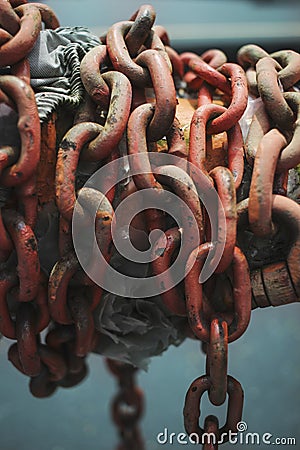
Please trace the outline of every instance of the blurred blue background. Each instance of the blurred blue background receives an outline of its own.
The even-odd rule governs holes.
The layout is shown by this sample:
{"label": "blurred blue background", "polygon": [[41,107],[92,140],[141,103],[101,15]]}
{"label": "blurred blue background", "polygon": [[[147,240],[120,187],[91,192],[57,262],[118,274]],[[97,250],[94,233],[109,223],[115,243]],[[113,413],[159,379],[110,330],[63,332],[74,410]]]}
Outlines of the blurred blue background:
{"label": "blurred blue background", "polygon": [[[79,386],[69,389],[60,389],[49,399],[34,399],[28,391],[28,380],[14,369],[6,359],[6,353],[9,342],[2,339],[0,364],[1,376],[0,431],[1,435],[0,448],[6,450],[113,450],[118,442],[114,427],[110,420],[109,404],[117,388],[115,381],[108,373],[101,357],[97,355],[89,356],[90,374]],[[243,419],[248,425],[248,432],[271,433],[274,437],[295,437],[297,441],[296,449],[300,449],[300,370],[299,359],[300,355],[299,304],[256,310],[252,314],[250,326],[243,337],[229,346],[229,373],[240,381],[244,389],[245,397]],[[172,449],[181,449],[180,445],[158,445],[156,436],[166,428],[171,432],[179,433],[184,431],[182,411],[186,390],[194,378],[204,374],[205,357],[199,350],[199,343],[188,339],[178,348],[172,347],[161,356],[153,358],[147,373],[143,372],[138,377],[139,385],[144,389],[146,398],[146,411],[141,425],[147,450]],[[206,414],[217,414],[222,425],[225,421],[226,405],[218,408],[209,404],[205,393],[202,403],[202,425]],[[241,450],[248,447],[226,444],[220,448],[233,448]],[[191,444],[183,448],[198,448]]]}
{"label": "blurred blue background", "polygon": [[[8,363],[6,355],[9,342],[4,339],[0,343],[1,358],[0,363],[1,376],[0,399],[0,449],[8,450],[110,450],[116,447],[118,439],[110,420],[109,403],[116,390],[115,380],[108,374],[100,356],[94,355],[89,357],[90,374],[82,384],[69,390],[60,389],[50,399],[40,400],[31,397],[28,388],[28,380],[20,374]],[[299,304],[253,311],[250,327],[243,337],[229,346],[229,373],[240,381],[245,391],[245,402],[243,418],[247,423],[249,431],[263,433],[268,432],[277,437],[295,437],[298,443],[295,448],[300,449],[300,353]],[[157,13],[156,23],[164,25],[169,32],[173,46],[179,50],[204,50],[211,47],[218,47],[234,55],[239,46],[251,42],[263,46],[268,50],[291,48],[299,51],[300,33],[300,2],[276,1],[192,1],[152,0]],[[184,431],[182,412],[185,393],[193,379],[204,374],[205,360],[196,341],[187,340],[178,348],[171,348],[160,357],[153,358],[148,373],[139,374],[139,384],[145,390],[147,407],[142,425],[147,450],[156,450],[162,447],[156,443],[156,436],[166,427],[172,432],[178,433]],[[114,22],[128,19],[141,3],[137,1],[49,0],[48,4],[55,10],[63,26],[83,25],[100,35]],[[214,408],[209,404],[205,394],[202,404],[202,422],[206,414],[215,413],[223,424],[225,416],[225,407]],[[164,448],[180,448],[180,445],[165,445]],[[241,449],[246,447],[235,445],[234,449]]]}

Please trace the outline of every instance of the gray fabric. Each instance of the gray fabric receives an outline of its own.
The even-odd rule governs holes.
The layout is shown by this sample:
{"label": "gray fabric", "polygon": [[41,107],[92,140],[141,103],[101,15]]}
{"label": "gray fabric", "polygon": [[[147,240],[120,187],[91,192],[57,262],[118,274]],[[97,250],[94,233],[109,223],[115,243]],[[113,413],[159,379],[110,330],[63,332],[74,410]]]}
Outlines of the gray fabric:
{"label": "gray fabric", "polygon": [[[108,357],[115,358],[124,362],[130,363],[139,368],[146,370],[149,363],[149,358],[161,354],[171,345],[180,345],[185,338],[182,329],[186,319],[174,315],[167,310],[159,296],[148,298],[136,298],[139,292],[133,291],[134,298],[125,298],[106,292],[103,296],[100,304],[94,313],[95,327],[101,334],[96,352]],[[136,263],[128,260],[115,251],[111,259],[110,263],[114,269],[125,275],[145,278],[149,273],[149,265]]]}
{"label": "gray fabric", "polygon": [[83,98],[84,88],[80,76],[80,62],[88,51],[92,48],[100,44],[99,39],[90,32],[87,28],[81,27],[62,27],[55,30],[45,30],[41,31],[35,46],[29,56],[29,60],[31,71],[31,85],[35,92],[38,109],[41,122],[46,121],[50,114],[60,106],[68,108],[76,108]]}
{"label": "gray fabric", "polygon": [[102,333],[98,346],[94,351],[105,356],[117,359],[124,362],[130,363],[141,369],[147,370],[149,362],[149,358],[160,354],[167,350],[170,345],[180,345],[185,337],[182,331],[180,333],[180,326],[184,319],[179,318],[165,312],[159,297],[148,299],[134,299],[119,297],[107,292],[102,298],[100,306],[94,315],[96,328]]}

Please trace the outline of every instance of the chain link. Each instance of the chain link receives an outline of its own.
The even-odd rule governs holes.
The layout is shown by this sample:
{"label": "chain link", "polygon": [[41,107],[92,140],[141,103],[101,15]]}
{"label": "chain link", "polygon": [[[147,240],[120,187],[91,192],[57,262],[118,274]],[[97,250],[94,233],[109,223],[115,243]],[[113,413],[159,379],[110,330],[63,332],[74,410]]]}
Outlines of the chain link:
{"label": "chain link", "polygon": [[[58,111],[53,113],[46,124],[40,124],[34,93],[30,85],[30,68],[27,58],[38,38],[42,27],[54,29],[60,25],[55,13],[45,4],[0,0],[0,100],[13,110],[18,118],[15,134],[20,136],[20,145],[3,145],[0,149],[0,185],[5,193],[0,212],[0,333],[16,342],[9,349],[9,359],[16,368],[30,377],[30,391],[37,397],[50,396],[59,386],[69,387],[79,383],[87,375],[86,356],[96,348],[102,334],[95,330],[93,313],[101,302],[102,290],[81,269],[72,241],[72,219],[77,198],[81,230],[93,223],[91,215],[96,205],[95,235],[97,244],[108,263],[114,252],[111,229],[115,207],[134,192],[148,188],[157,199],[170,190],[189,207],[195,217],[200,246],[192,243],[195,229],[189,229],[189,219],[182,214],[183,225],[181,230],[159,209],[140,212],[134,220],[135,229],[148,233],[156,229],[164,230],[167,243],[164,247],[160,236],[152,250],[160,256],[151,263],[152,274],[159,275],[171,266],[180,245],[184,246],[187,261],[185,282],[164,292],[161,297],[166,309],[175,315],[186,318],[186,334],[207,344],[206,373],[192,383],[186,395],[184,414],[186,431],[202,438],[204,433],[213,433],[215,443],[204,442],[203,449],[217,449],[220,435],[235,430],[242,416],[243,392],[240,383],[228,374],[228,344],[243,335],[250,321],[251,309],[285,304],[299,301],[300,291],[299,255],[300,251],[300,205],[286,196],[289,171],[300,164],[299,135],[300,94],[296,84],[300,81],[299,54],[287,49],[270,54],[256,45],[242,46],[237,55],[238,64],[229,62],[221,50],[211,49],[200,55],[188,52],[179,55],[172,47],[165,27],[154,26],[156,15],[152,5],[143,5],[128,20],[112,25],[99,44],[86,53],[81,62],[81,80],[86,92],[78,110],[67,119]],[[138,425],[143,411],[143,394],[135,385],[135,368],[109,359],[108,366],[121,387],[112,404],[112,416],[122,439],[119,449],[142,450],[144,446]],[[121,157],[121,148],[134,157],[133,164],[139,173],[125,187],[115,186],[105,196],[106,186],[118,176],[110,172],[100,190],[84,187],[77,168],[83,163],[90,176],[98,168]],[[216,245],[211,236],[211,223],[198,194],[215,188],[221,201],[217,207],[218,227],[225,240],[224,253],[212,277],[206,283],[199,283],[199,276],[208,254]],[[41,267],[36,228],[40,212],[54,207],[59,219],[57,260],[48,273]],[[199,425],[200,400],[206,390],[212,405],[219,406],[229,397],[226,424],[221,429],[215,416],[206,417],[203,430]],[[286,248],[271,262],[263,259],[257,268],[253,262],[245,240],[246,231],[260,247],[273,245]],[[176,165],[153,167],[148,156],[149,151],[167,153],[181,157]],[[195,103],[190,123],[181,124],[177,109],[178,98],[184,96]],[[242,136],[241,125],[248,103],[259,99],[246,136]],[[192,164],[205,176],[201,186]],[[89,269],[100,272],[96,261],[91,259]],[[281,237],[283,227],[291,231],[290,239]],[[181,125],[189,127],[189,145]],[[39,334],[46,329],[47,333],[44,342]],[[104,267],[98,276],[105,277]],[[222,221],[221,208],[226,215]]]}
{"label": "chain link", "polygon": [[136,384],[135,377],[137,369],[129,364],[123,363],[110,359],[106,359],[107,366],[109,370],[117,379],[119,387],[119,391],[112,401],[111,408],[112,417],[115,424],[118,429],[121,441],[116,450],[142,450],[145,448],[139,427],[139,422],[142,416],[144,408],[144,396],[142,390],[137,387]]}

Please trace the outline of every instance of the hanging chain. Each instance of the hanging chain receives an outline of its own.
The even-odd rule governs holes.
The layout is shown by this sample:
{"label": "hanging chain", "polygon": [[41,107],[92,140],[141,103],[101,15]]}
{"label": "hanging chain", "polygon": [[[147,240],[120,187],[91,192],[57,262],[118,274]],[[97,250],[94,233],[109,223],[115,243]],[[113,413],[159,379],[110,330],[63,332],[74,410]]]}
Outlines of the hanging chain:
{"label": "hanging chain", "polygon": [[[114,254],[111,229],[117,205],[133,193],[149,189],[157,200],[170,191],[187,204],[195,219],[195,225],[191,229],[188,216],[181,209],[182,225],[180,229],[161,209],[153,207],[141,212],[135,220],[136,229],[150,234],[158,229],[165,233],[166,245],[161,235],[155,242],[154,251],[160,256],[151,263],[152,275],[161,275],[170,267],[181,244],[185,250],[181,260],[186,262],[186,275],[183,283],[164,290],[160,296],[167,310],[188,320],[190,334],[204,343],[206,350],[206,373],[194,381],[187,392],[184,409],[184,421],[187,432],[201,438],[209,432],[214,436],[214,444],[204,441],[204,448],[217,448],[222,435],[235,430],[242,416],[243,392],[240,383],[228,374],[228,344],[242,336],[250,321],[251,309],[299,301],[300,289],[299,257],[300,253],[300,216],[299,195],[296,202],[287,196],[289,171],[300,164],[299,104],[300,54],[286,50],[270,54],[256,45],[243,46],[237,54],[238,64],[228,62],[225,54],[219,50],[210,50],[200,55],[186,52],[180,55],[171,47],[167,32],[162,26],[154,26],[155,12],[150,5],[144,5],[127,21],[115,23],[101,39],[101,43],[85,54],[81,61],[80,71],[85,96],[76,112],[70,113],[71,126],[59,111],[52,114],[46,123],[40,124],[34,92],[30,84],[30,67],[27,58],[38,38],[42,27],[54,29],[60,25],[53,11],[45,5],[16,1],[0,0],[0,101],[13,110],[17,118],[16,133],[20,138],[20,145],[3,145],[0,149],[0,179],[1,193],[0,226],[0,333],[16,342],[9,348],[9,358],[16,368],[31,378],[30,390],[37,398],[51,395],[58,386],[69,387],[81,381],[87,373],[85,359],[101,339],[101,333],[95,329],[94,312],[101,302],[102,288],[82,270],[72,241],[72,220],[76,203],[81,216],[80,231],[94,223],[92,211],[96,209],[95,242],[107,263]],[[107,365],[119,381],[120,391],[113,403],[113,417],[123,441],[119,449],[144,448],[138,427],[143,408],[143,395],[134,383],[134,367],[109,360]],[[59,216],[57,259],[49,274],[42,271],[36,226],[41,211],[53,208]],[[119,159],[123,145],[133,162],[134,175],[126,186],[118,187],[117,173],[111,171],[98,190],[84,186],[79,179],[77,170],[80,163],[85,164],[92,176],[96,169]],[[198,280],[210,252],[216,251],[211,219],[200,200],[202,191],[217,191],[220,201],[215,210],[220,234],[224,237],[224,250],[212,276],[203,283]],[[228,399],[226,423],[220,429],[216,416],[206,416],[204,430],[199,426],[200,400],[206,390],[212,405],[221,406]],[[189,126],[188,144],[177,113],[182,95],[195,103]],[[154,152],[178,156],[176,164],[154,166],[148,154]],[[257,103],[248,131],[243,139],[241,125],[249,100]],[[88,260],[89,270],[97,270],[97,259]],[[103,281],[106,270],[100,268],[98,275]],[[39,333],[46,329],[47,333],[44,343]],[[257,248],[258,258],[251,258],[253,248]],[[196,229],[199,237],[197,245],[193,240]],[[203,174],[202,182],[196,175],[197,170]]]}
{"label": "hanging chain", "polygon": [[118,429],[121,442],[118,446],[116,450],[144,450],[144,445],[140,429],[138,425],[143,413],[144,407],[144,396],[142,390],[136,386],[135,378],[137,369],[129,364],[123,363],[110,359],[106,359],[107,366],[112,375],[117,379],[119,386],[119,391],[114,398],[111,406],[112,418],[115,424]]}

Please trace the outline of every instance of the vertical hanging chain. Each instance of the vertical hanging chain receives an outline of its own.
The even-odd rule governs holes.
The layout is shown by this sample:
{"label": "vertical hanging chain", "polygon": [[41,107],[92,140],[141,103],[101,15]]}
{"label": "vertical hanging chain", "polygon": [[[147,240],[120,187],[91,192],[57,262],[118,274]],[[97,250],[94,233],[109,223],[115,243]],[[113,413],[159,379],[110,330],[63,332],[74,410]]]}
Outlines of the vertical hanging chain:
{"label": "vertical hanging chain", "polygon": [[[78,110],[70,114],[70,125],[59,112],[53,112],[47,123],[40,125],[34,92],[30,84],[30,66],[27,58],[39,37],[43,26],[54,30],[60,25],[54,12],[45,4],[0,0],[0,100],[18,116],[16,131],[20,138],[20,145],[3,145],[0,149],[0,175],[1,199],[0,222],[0,333],[16,342],[9,348],[9,358],[16,368],[30,377],[30,391],[37,397],[50,396],[59,386],[68,387],[78,383],[87,375],[86,356],[97,347],[102,334],[95,329],[94,314],[101,302],[103,290],[82,270],[72,240],[72,219],[76,202],[79,210],[81,231],[94,224],[96,245],[108,263],[115,252],[111,231],[117,204],[137,191],[150,190],[155,198],[162,198],[169,190],[188,206],[195,219],[195,226],[191,228],[188,216],[181,210],[182,228],[158,208],[153,207],[141,213],[135,223],[136,230],[150,234],[157,229],[164,231],[167,245],[160,234],[154,245],[154,259],[151,265],[151,275],[162,275],[172,264],[182,244],[186,261],[186,275],[183,283],[165,290],[161,296],[165,308],[186,321],[187,332],[206,344],[206,373],[192,383],[186,395],[184,417],[186,431],[201,437],[210,432],[214,437],[215,443],[203,442],[204,449],[217,448],[221,434],[236,430],[242,415],[243,393],[240,383],[228,374],[228,344],[243,335],[250,321],[251,309],[300,301],[299,259],[300,214],[299,197],[294,201],[287,197],[289,171],[300,164],[299,106],[300,54],[287,50],[270,54],[254,44],[242,47],[237,54],[238,64],[229,62],[223,51],[212,49],[200,55],[189,52],[178,54],[171,46],[167,32],[162,26],[154,26],[156,13],[151,5],[142,5],[128,20],[112,25],[96,47],[82,55],[80,71],[82,84],[86,91]],[[143,394],[135,384],[135,368],[108,359],[108,368],[117,378],[120,390],[112,405],[112,414],[122,439],[119,450],[144,448],[138,425],[143,411]],[[204,176],[206,189],[217,191],[219,200],[216,211],[219,233],[224,236],[224,251],[210,279],[203,283],[198,279],[210,251],[215,251],[216,243],[212,237],[212,223],[199,194],[203,190],[193,166]],[[48,274],[42,269],[36,229],[41,210],[54,207],[59,220],[57,260]],[[109,173],[100,190],[83,186],[77,169],[82,164],[92,172],[121,157],[121,146],[132,159],[132,168],[137,171],[125,188],[115,183],[117,172]],[[246,232],[265,245],[283,241],[285,250],[275,260],[263,260],[258,265],[252,260],[244,238]],[[226,424],[220,428],[217,416],[207,416],[202,429],[199,424],[201,397],[206,390],[212,405],[221,406],[228,399]],[[194,102],[193,114],[187,124],[188,140],[178,117],[182,95]],[[179,156],[175,165],[162,164],[157,167],[147,155],[153,152]],[[260,100],[244,138],[241,127],[247,106],[254,99]],[[93,258],[87,263],[91,270],[97,271],[97,260]],[[290,239],[283,237],[283,226],[292,231]],[[39,333],[46,329],[47,333],[44,343]],[[196,245],[192,240],[197,230],[199,241]],[[105,278],[105,268],[100,268],[99,277]],[[106,192],[111,180],[114,186]],[[96,221],[92,216],[96,209]]]}

